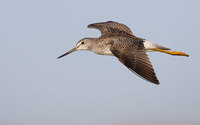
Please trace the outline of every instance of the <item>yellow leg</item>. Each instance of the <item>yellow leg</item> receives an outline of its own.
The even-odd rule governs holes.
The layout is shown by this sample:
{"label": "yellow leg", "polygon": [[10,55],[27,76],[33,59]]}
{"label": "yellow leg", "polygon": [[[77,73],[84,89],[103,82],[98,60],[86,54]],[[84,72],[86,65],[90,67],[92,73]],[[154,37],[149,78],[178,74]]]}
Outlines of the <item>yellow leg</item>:
{"label": "yellow leg", "polygon": [[159,49],[151,49],[149,50],[157,51],[165,53],[172,55],[182,56],[186,56],[189,57],[189,55],[185,53],[177,51],[170,51]]}

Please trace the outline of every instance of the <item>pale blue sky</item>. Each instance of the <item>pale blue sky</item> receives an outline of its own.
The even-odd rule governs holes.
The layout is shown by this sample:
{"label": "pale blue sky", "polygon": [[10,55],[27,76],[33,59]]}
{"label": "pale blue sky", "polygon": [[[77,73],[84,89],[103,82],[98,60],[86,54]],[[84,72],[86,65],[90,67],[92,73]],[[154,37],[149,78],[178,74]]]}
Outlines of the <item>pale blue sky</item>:
{"label": "pale blue sky", "polygon": [[[158,0],[144,1],[146,0],[131,1],[124,0],[120,2],[115,0],[108,1],[106,0],[97,1],[91,0],[75,1],[59,0],[55,1],[49,0],[1,0],[0,3],[0,108],[0,125],[7,125],[105,125],[162,124],[166,123],[171,124],[183,123],[187,124],[191,123],[200,124],[200,66],[199,68],[200,60],[199,50],[200,42],[200,0],[170,0],[164,1]],[[136,36],[148,39],[173,50],[182,51],[188,53],[190,57],[182,57],[172,56],[156,52],[148,53],[158,78],[161,84],[158,86],[150,83],[133,74],[114,57],[97,55],[91,52],[76,52],[59,60],[55,59],[60,55],[74,47],[77,41],[84,37],[98,37],[101,33],[96,30],[87,28],[88,24],[97,22],[108,21],[111,20],[126,24]]]}

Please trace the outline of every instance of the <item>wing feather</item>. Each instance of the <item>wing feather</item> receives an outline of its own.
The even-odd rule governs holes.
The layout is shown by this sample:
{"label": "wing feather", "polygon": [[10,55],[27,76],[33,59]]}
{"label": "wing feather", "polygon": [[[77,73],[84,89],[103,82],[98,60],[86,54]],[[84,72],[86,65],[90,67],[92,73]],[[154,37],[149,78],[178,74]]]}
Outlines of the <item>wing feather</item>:
{"label": "wing feather", "polygon": [[113,54],[114,55],[118,58],[120,62],[121,62],[128,68],[133,72],[142,78],[153,83],[158,84],[159,84],[159,82],[157,78],[152,65],[147,55],[144,47],[143,42],[137,39],[128,38],[126,37],[122,37],[124,38],[119,38],[113,42],[113,44],[110,49]]}
{"label": "wing feather", "polygon": [[129,28],[125,25],[117,22],[109,21],[107,22],[94,23],[89,25],[88,24],[88,28],[94,28],[100,30],[102,35],[101,36],[101,37],[105,37],[120,36],[128,36],[135,37]]}

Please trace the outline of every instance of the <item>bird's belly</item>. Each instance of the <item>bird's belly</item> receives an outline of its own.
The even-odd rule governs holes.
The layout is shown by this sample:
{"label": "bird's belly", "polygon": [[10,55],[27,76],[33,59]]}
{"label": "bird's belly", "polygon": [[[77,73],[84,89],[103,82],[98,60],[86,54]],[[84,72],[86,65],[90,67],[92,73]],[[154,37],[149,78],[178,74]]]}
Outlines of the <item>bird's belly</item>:
{"label": "bird's belly", "polygon": [[102,49],[97,49],[92,51],[96,53],[96,54],[103,55],[109,55],[113,56],[113,54],[110,50],[110,48],[106,48]]}
{"label": "bird's belly", "polygon": [[99,54],[102,55],[109,55],[113,56],[113,53],[110,51],[105,51]]}

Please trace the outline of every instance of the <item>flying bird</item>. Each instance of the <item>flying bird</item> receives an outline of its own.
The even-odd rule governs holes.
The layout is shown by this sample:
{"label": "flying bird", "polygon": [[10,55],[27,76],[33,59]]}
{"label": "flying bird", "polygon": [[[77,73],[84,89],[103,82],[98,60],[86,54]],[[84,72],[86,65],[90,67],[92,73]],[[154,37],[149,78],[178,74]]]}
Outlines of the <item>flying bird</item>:
{"label": "flying bird", "polygon": [[106,22],[95,23],[88,25],[88,28],[94,28],[100,30],[101,34],[101,36],[97,38],[84,38],[78,41],[78,42],[75,47],[64,54],[58,57],[58,59],[71,53],[75,51],[82,50],[86,50],[95,52],[96,54],[105,55],[109,55],[117,57],[120,62],[124,64],[127,68],[137,75],[146,80],[155,84],[159,84],[159,80],[157,78],[151,63],[146,53],[146,52],[153,51],[157,51],[173,55],[184,56],[190,56],[187,54],[182,52],[174,51],[169,51],[170,49],[166,47],[161,46],[155,43],[145,39],[140,38],[135,36],[127,26],[117,22],[110,21]]}

